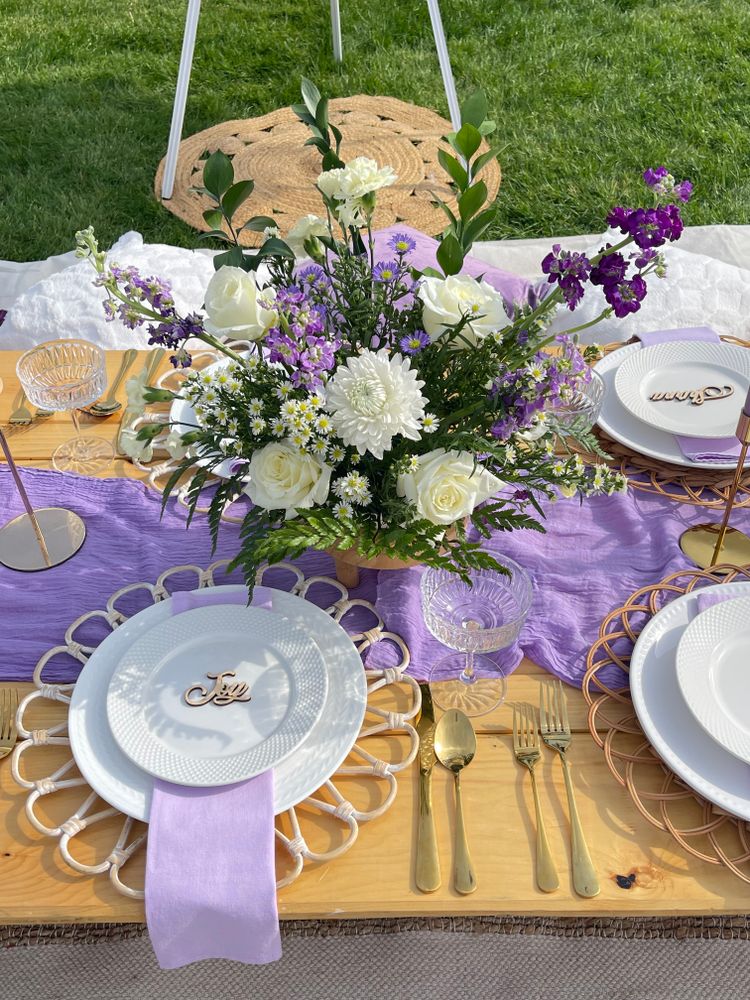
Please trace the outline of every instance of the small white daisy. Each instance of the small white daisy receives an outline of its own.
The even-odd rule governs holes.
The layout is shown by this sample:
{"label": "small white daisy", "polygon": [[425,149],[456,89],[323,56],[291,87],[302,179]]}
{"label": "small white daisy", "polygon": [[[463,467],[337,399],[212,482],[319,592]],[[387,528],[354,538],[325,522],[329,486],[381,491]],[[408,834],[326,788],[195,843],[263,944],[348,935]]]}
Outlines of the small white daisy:
{"label": "small white daisy", "polygon": [[514,463],[517,457],[517,453],[516,449],[512,445],[508,445],[505,450],[505,460],[510,464]]}
{"label": "small white daisy", "polygon": [[314,425],[318,433],[325,435],[330,434],[333,428],[332,420],[325,414],[319,414],[315,420]]}
{"label": "small white daisy", "polygon": [[554,475],[559,476],[563,476],[566,471],[566,463],[562,460],[558,460],[553,464],[552,469]]}
{"label": "small white daisy", "polygon": [[284,422],[281,418],[275,418],[271,420],[270,427],[272,434],[277,437],[283,437],[286,432],[286,428]]}
{"label": "small white daisy", "polygon": [[351,504],[345,501],[341,501],[333,505],[332,511],[335,517],[340,520],[351,520],[354,512]]}
{"label": "small white daisy", "polygon": [[303,432],[296,431],[289,438],[292,445],[300,450],[304,449],[309,439],[310,435]]}
{"label": "small white daisy", "polygon": [[420,460],[418,456],[411,456],[407,461],[406,468],[408,472],[415,472],[419,470],[420,464]]}
{"label": "small white daisy", "polygon": [[249,413],[253,416],[257,416],[263,413],[263,402],[258,398],[254,398],[249,401],[248,407]]}
{"label": "small white daisy", "polygon": [[331,447],[329,456],[330,460],[333,464],[337,464],[344,460],[346,453],[344,448],[338,445],[335,445]]}
{"label": "small white daisy", "polygon": [[324,399],[319,393],[315,393],[309,396],[308,401],[314,409],[318,409],[324,405]]}
{"label": "small white daisy", "polygon": [[245,364],[248,371],[253,371],[259,366],[259,361],[257,357],[253,356],[247,358]]}
{"label": "small white daisy", "polygon": [[287,400],[281,405],[280,411],[283,418],[292,418],[297,412],[298,403],[293,400]]}
{"label": "small white daisy", "polygon": [[288,383],[283,383],[274,390],[276,396],[282,401],[288,399],[287,398],[293,390],[292,384]]}
{"label": "small white daisy", "polygon": [[425,413],[422,422],[422,430],[426,433],[433,433],[438,430],[438,420],[433,414]]}
{"label": "small white daisy", "polygon": [[213,381],[213,377],[210,372],[206,371],[201,373],[200,377],[200,381],[202,385],[207,386],[211,385]]}
{"label": "small white daisy", "polygon": [[317,437],[310,446],[309,450],[318,457],[322,458],[326,455],[328,448],[327,442]]}
{"label": "small white daisy", "polygon": [[545,376],[545,369],[539,364],[530,365],[527,371],[528,375],[536,382],[542,381]]}
{"label": "small white daisy", "polygon": [[266,421],[261,417],[255,416],[250,422],[250,428],[251,432],[255,435],[259,435],[265,430],[266,426]]}

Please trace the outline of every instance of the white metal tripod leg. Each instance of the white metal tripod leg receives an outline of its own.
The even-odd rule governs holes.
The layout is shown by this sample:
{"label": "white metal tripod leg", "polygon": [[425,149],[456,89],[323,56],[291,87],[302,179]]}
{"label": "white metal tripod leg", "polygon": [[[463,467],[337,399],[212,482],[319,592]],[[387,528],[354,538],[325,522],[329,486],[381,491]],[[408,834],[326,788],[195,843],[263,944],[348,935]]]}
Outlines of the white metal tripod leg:
{"label": "white metal tripod leg", "polygon": [[334,58],[337,62],[341,62],[343,58],[339,0],[330,0],[331,25],[332,31],[332,43]]}
{"label": "white metal tripod leg", "polygon": [[169,139],[161,190],[162,199],[168,199],[172,196],[188,91],[197,29],[200,14],[201,0],[189,0],[187,13],[177,82],[170,129]]}
{"label": "white metal tripod leg", "polygon": [[447,45],[440,12],[438,0],[427,0],[433,33],[452,124],[455,131],[459,129],[461,124],[460,111]]}

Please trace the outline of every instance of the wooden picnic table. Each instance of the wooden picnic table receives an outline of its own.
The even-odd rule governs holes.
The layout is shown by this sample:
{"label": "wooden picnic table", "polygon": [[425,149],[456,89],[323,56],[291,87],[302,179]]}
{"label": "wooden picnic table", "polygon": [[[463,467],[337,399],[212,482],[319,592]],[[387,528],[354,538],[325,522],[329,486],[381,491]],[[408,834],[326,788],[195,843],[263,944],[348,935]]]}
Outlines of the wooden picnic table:
{"label": "wooden picnic table", "polygon": [[[452,777],[437,765],[433,778],[433,798],[443,877],[441,889],[424,895],[415,888],[413,870],[417,801],[417,762],[398,775],[398,793],[392,807],[380,818],[362,825],[355,845],[337,860],[307,867],[293,884],[279,892],[281,919],[509,914],[588,917],[735,914],[748,911],[750,888],[725,869],[688,857],[669,835],[646,822],[610,772],[587,727],[585,700],[571,687],[566,692],[574,738],[570,758],[582,822],[601,882],[600,896],[583,900],[573,892],[570,875],[568,814],[562,773],[557,756],[547,751],[538,770],[548,833],[562,883],[557,893],[543,894],[535,886],[533,801],[528,773],[515,763],[509,731],[510,713],[507,704],[492,714],[474,720],[478,737],[477,756],[462,778],[468,834],[478,879],[478,890],[470,896],[457,895],[451,884],[453,798]],[[0,762],[0,921],[10,924],[144,920],[143,903],[120,895],[105,878],[76,874],[61,860],[57,841],[39,834],[23,812],[27,792],[14,783],[8,758]],[[0,376],[6,385],[0,397],[0,421],[19,465],[47,469],[54,448],[73,433],[69,416],[60,413],[22,428],[9,428],[7,422],[18,387],[15,370],[18,352],[0,352]],[[526,659],[509,680],[508,699],[538,703],[540,680],[546,676],[541,668]],[[112,832],[102,828],[87,841],[83,861],[106,857],[112,842]],[[114,441],[120,415],[101,421],[84,417],[85,430]],[[144,478],[128,461],[118,459],[105,475]],[[334,836],[323,817],[310,820],[321,845]],[[56,705],[39,701],[39,726],[52,718]],[[110,379],[116,370],[122,354],[108,353]],[[32,689],[30,684],[18,684],[21,693]],[[18,622],[19,627],[32,628],[34,622]],[[54,756],[59,750],[48,747],[43,751]]]}

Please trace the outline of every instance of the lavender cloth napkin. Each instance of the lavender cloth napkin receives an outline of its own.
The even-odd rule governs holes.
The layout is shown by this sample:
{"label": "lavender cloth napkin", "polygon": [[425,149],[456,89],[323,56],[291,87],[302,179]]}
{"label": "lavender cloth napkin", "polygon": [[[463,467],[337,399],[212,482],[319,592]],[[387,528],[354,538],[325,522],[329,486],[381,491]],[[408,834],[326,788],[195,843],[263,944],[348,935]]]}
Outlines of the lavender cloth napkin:
{"label": "lavender cloth napkin", "polygon": [[[702,462],[738,460],[741,446],[736,437],[716,438],[699,438],[680,435],[675,435],[675,439],[684,456],[692,461]],[[663,343],[677,341],[702,341],[717,342],[721,339],[714,330],[708,327],[698,327],[643,333],[638,336],[643,347],[648,347]]]}
{"label": "lavender cloth napkin", "polygon": [[[150,813],[145,888],[146,916],[152,945],[161,968],[172,969],[207,958],[223,958],[250,964],[266,964],[282,957],[276,898],[273,770],[246,781],[228,786],[205,788],[186,787],[155,779]],[[175,594],[171,611],[175,615],[194,608],[227,603],[246,604],[246,594],[224,595],[200,591]],[[270,609],[271,596],[267,588],[255,588],[252,605]]]}

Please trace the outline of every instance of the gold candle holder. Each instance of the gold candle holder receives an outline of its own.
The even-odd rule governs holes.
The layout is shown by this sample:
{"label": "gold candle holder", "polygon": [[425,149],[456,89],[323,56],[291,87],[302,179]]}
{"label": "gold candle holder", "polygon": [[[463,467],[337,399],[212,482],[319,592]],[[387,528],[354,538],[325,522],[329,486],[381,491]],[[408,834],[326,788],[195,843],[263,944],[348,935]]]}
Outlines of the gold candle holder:
{"label": "gold candle holder", "polygon": [[68,560],[82,547],[87,532],[84,523],[78,515],[71,511],[58,507],[33,509],[3,431],[0,428],[0,444],[26,512],[11,520],[0,529],[0,563],[10,569],[31,572],[49,569]]}
{"label": "gold candle holder", "polygon": [[750,390],[737,426],[736,435],[741,444],[740,454],[732,483],[727,498],[726,508],[720,524],[706,524],[698,525],[686,530],[680,538],[680,546],[683,552],[701,569],[713,568],[719,561],[736,566],[750,565],[750,537],[742,531],[729,526],[729,522],[737,493],[744,471],[745,462],[750,444]]}

